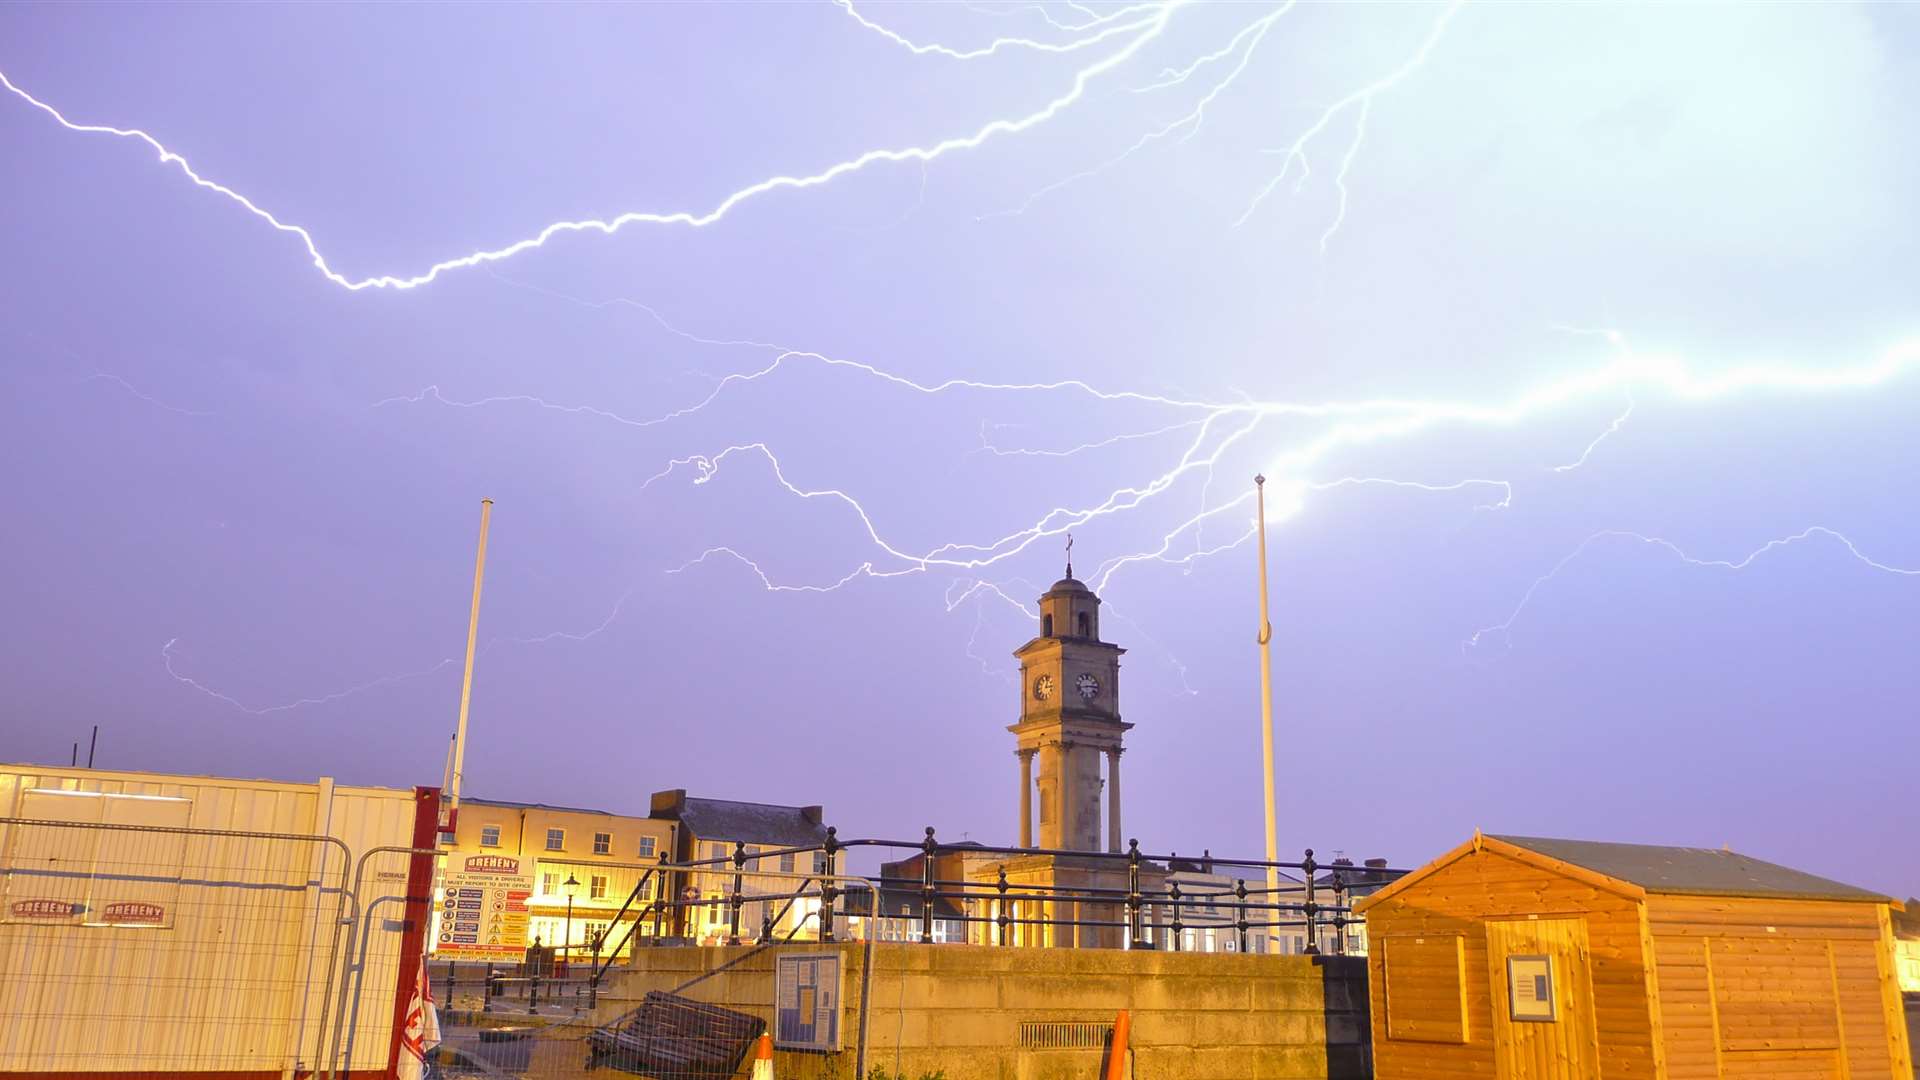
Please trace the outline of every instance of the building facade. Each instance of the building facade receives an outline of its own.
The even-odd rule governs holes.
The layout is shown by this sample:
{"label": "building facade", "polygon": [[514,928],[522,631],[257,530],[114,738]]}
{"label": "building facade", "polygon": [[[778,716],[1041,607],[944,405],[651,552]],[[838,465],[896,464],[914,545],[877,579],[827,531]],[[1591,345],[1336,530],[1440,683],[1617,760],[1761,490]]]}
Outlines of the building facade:
{"label": "building facade", "polygon": [[[633,939],[652,936],[655,928],[650,905],[662,895],[660,875],[648,872],[676,848],[674,824],[649,817],[624,816],[601,810],[476,798],[462,799],[453,842],[445,862],[448,873],[459,873],[472,859],[529,880],[524,938],[509,944],[520,951],[535,943],[554,948],[556,958],[585,959],[621,946],[631,927]],[[440,944],[442,935],[437,926],[432,940]],[[630,940],[621,951],[630,954]]]}
{"label": "building facade", "polygon": [[[676,872],[669,883],[679,901],[670,913],[671,934],[706,944],[720,944],[733,937],[751,941],[767,931],[780,940],[818,940],[819,875],[843,873],[844,854],[837,854],[830,864],[823,849],[828,833],[821,805],[802,807],[691,797],[682,788],[653,793],[649,815],[658,825],[671,827],[676,842],[672,853],[676,862],[700,864],[700,868]],[[743,900],[736,920],[732,899],[737,875]]]}

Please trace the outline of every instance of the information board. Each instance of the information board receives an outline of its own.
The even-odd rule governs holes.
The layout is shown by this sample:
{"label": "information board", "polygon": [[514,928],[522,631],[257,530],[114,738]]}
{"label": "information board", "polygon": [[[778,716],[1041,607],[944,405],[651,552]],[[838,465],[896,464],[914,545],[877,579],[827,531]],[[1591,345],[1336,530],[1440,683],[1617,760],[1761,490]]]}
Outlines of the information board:
{"label": "information board", "polygon": [[1553,966],[1551,957],[1544,955],[1515,955],[1507,957],[1510,1000],[1510,1018],[1515,1021],[1552,1023],[1557,1020],[1553,981]]}
{"label": "information board", "polygon": [[528,940],[528,899],[532,893],[532,874],[520,871],[520,859],[493,855],[472,855],[453,859],[444,879],[434,953],[445,959],[516,962],[524,959]]}
{"label": "information board", "polygon": [[838,952],[783,953],[776,954],[776,1008],[774,1041],[777,1048],[793,1050],[838,1051],[840,1047],[841,957]]}

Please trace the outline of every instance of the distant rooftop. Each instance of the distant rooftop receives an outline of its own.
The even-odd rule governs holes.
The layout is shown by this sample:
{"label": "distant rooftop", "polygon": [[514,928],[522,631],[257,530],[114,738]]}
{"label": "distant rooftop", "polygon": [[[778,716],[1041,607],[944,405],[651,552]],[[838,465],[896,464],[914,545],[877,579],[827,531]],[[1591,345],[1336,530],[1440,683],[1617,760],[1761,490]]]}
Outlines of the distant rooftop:
{"label": "distant rooftop", "polygon": [[518,809],[532,809],[562,812],[583,813],[607,816],[621,816],[608,811],[596,809],[490,799],[471,797],[462,797],[462,804],[473,804]]}
{"label": "distant rooftop", "polygon": [[654,793],[650,816],[680,821],[691,835],[703,840],[720,840],[794,847],[816,845],[824,842],[827,833],[820,806],[799,807],[687,796],[683,789]]}
{"label": "distant rooftop", "polygon": [[1487,834],[1494,839],[1660,893],[1885,902],[1888,898],[1879,894],[1723,849],[1689,848]]}

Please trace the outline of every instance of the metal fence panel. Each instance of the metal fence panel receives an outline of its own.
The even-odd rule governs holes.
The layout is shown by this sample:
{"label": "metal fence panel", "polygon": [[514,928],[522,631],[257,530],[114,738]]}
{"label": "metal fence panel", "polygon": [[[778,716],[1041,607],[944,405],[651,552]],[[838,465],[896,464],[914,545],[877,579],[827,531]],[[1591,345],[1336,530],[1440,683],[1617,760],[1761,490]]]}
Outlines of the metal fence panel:
{"label": "metal fence panel", "polygon": [[[312,989],[335,960],[334,932],[345,905],[346,848],[339,840],[322,836],[227,831],[128,823],[125,818],[164,818],[181,799],[133,796],[67,792],[68,819],[0,817],[0,1071],[276,1071],[314,1068],[324,1055],[326,1039]],[[35,801],[36,810],[55,805],[51,797]]]}

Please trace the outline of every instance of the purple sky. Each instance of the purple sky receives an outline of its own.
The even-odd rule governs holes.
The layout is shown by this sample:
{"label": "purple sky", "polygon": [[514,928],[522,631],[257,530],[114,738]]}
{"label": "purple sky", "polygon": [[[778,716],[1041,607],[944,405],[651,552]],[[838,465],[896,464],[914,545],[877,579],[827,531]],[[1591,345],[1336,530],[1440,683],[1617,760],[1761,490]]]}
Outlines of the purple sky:
{"label": "purple sky", "polygon": [[[715,219],[576,233],[412,288],[344,288],[319,270],[301,241],[131,139],[68,129],[20,95],[0,92],[0,451],[10,466],[0,550],[0,759],[58,763],[99,722],[102,766],[400,785],[438,782],[455,711],[479,498],[497,499],[468,760],[469,793],[642,812],[654,788],[826,806],[843,833],[1013,838],[1015,662],[1071,524],[1077,567],[1107,598],[1106,637],[1125,646],[1127,831],[1151,848],[1256,853],[1262,840],[1250,475],[1270,484],[1283,846],[1418,863],[1484,830],[1734,848],[1900,895],[1920,892],[1915,826],[1920,530],[1911,511],[1920,396],[1919,191],[1920,11],[1904,5],[1635,8],[1392,5],[1147,9],[1075,30],[1116,5],[886,5],[823,4],[583,7],[13,5],[0,9],[0,74],[74,123],[140,129],[311,241],[341,281],[423,275],[433,264],[535,237],[553,221],[683,212]],[[815,183],[725,200],[764,181],[943,141]]]}

